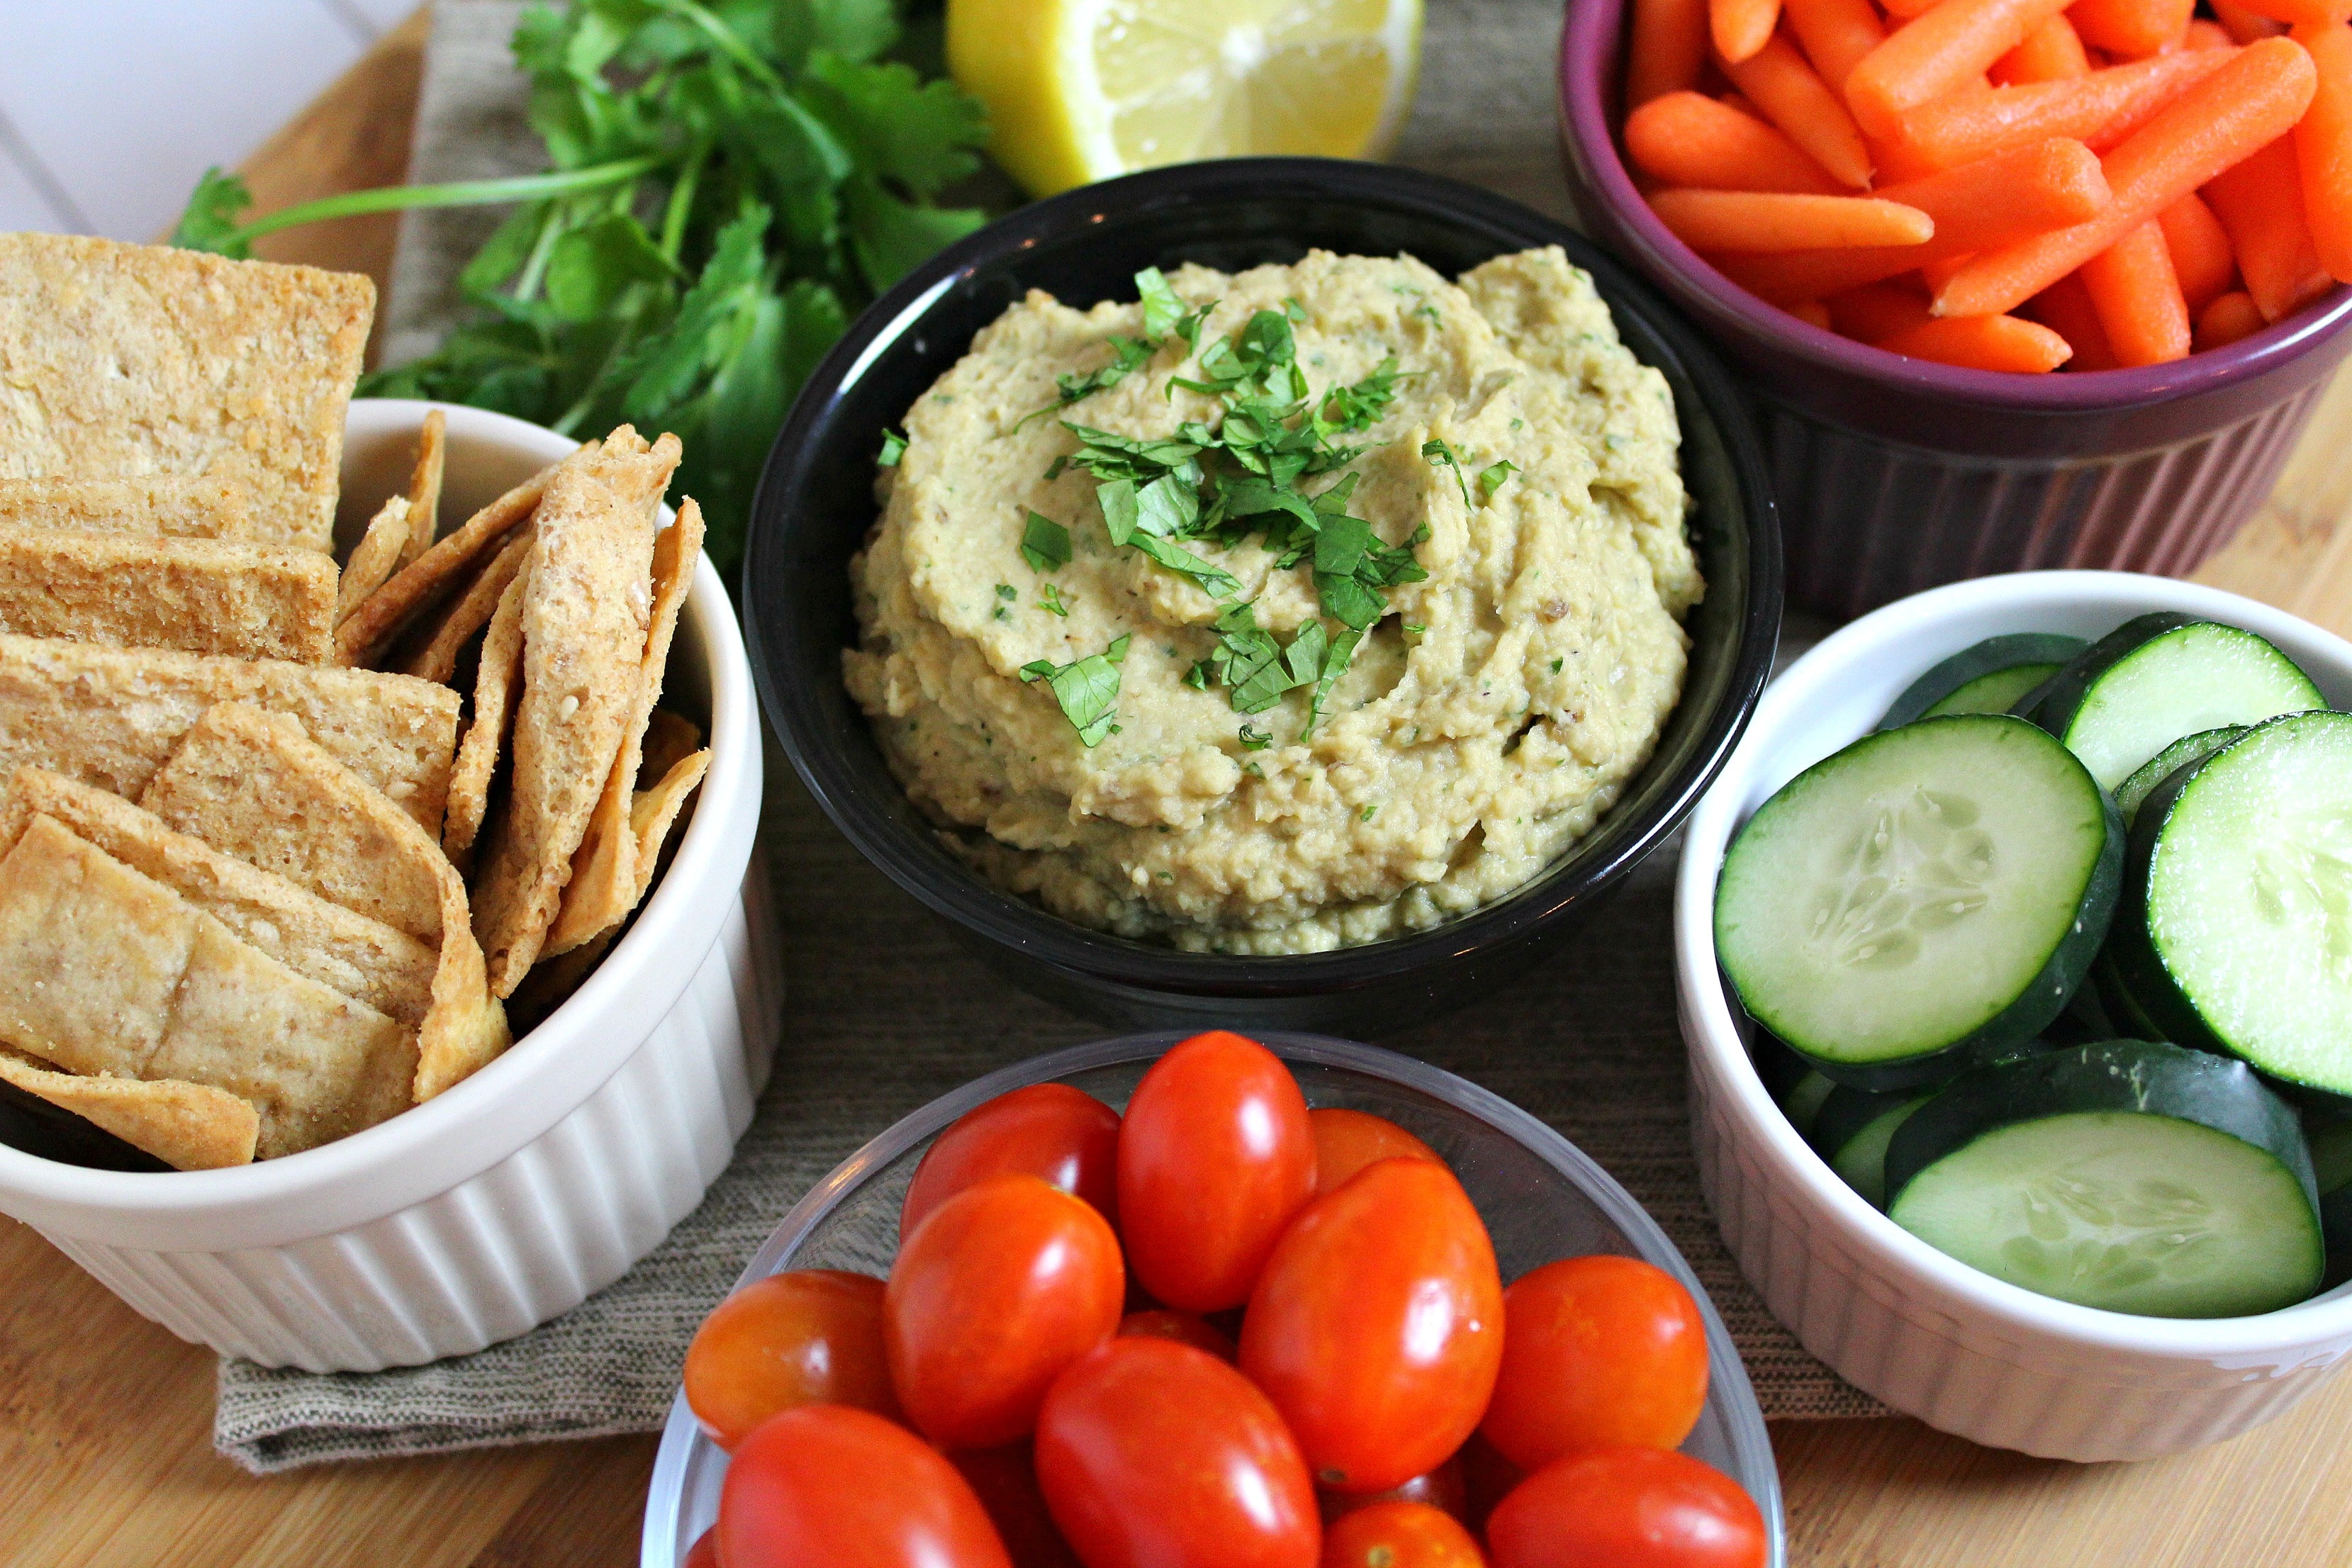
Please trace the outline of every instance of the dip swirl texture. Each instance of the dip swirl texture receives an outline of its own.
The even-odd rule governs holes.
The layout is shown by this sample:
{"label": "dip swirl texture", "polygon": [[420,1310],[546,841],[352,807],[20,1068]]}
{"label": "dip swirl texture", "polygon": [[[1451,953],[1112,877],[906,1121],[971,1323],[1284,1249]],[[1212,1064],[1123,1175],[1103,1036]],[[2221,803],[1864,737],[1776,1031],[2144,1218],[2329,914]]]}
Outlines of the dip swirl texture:
{"label": "dip swirl texture", "polygon": [[[851,571],[861,646],[844,654],[845,677],[901,783],[968,861],[1000,885],[1081,924],[1197,951],[1268,954],[1320,951],[1422,931],[1507,894],[1535,877],[1591,828],[1649,756],[1682,688],[1688,641],[1679,622],[1704,590],[1685,534],[1678,427],[1667,384],[1627,352],[1590,279],[1556,247],[1496,258],[1452,283],[1415,259],[1330,256],[1230,276],[1188,266],[1168,279],[1188,307],[1214,306],[1192,340],[1167,331],[1133,371],[1061,407],[1056,384],[1115,362],[1114,338],[1144,339],[1145,306],[1106,302],[1084,312],[1034,292],[992,324],[908,414],[904,451],[878,481],[884,510]],[[1215,381],[1202,361],[1266,310],[1290,321],[1307,403],[1390,372],[1392,395],[1370,424],[1339,438],[1362,453],[1297,485],[1307,498],[1356,475],[1343,507],[1426,574],[1383,588],[1384,609],[1320,696],[1312,679],[1257,711],[1236,711],[1236,689],[1204,675],[1238,605],[1281,645],[1345,636],[1307,560],[1266,536],[1181,541],[1230,583],[1167,566],[1111,535],[1074,425],[1139,440],[1174,437],[1188,421],[1217,429],[1233,398],[1171,384]],[[1086,671],[1117,677],[1116,703],[1086,738],[1045,673],[1107,653]],[[1032,513],[1067,531],[1070,560],[1023,553]]]}

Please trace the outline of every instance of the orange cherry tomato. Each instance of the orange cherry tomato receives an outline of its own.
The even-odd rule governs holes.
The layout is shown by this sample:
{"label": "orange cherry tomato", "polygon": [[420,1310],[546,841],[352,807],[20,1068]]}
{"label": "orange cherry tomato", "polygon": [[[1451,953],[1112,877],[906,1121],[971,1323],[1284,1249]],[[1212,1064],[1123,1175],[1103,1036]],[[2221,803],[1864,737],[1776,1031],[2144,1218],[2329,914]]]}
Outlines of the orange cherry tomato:
{"label": "orange cherry tomato", "polygon": [[1523,1468],[1533,1469],[1574,1449],[1630,1445],[1675,1449],[1689,1436],[1704,1406],[1709,1378],[1704,1319],[1689,1292],[1674,1277],[1643,1259],[1599,1254],[1555,1261],[1526,1274],[1506,1291],[1504,1352],[1501,1371],[1481,1431],[1496,1448]]}
{"label": "orange cherry tomato", "polygon": [[1117,1226],[1116,1156],[1120,1129],[1118,1113],[1069,1084],[1042,1083],[1013,1090],[973,1109],[939,1135],[919,1163],[903,1201],[900,1237],[909,1236],[922,1219],[946,1197],[992,1176],[1014,1173],[1033,1174],[1086,1200]]}
{"label": "orange cherry tomato", "polygon": [[1397,1486],[1378,1492],[1354,1493],[1318,1489],[1318,1502],[1326,1526],[1360,1510],[1385,1502],[1412,1502],[1435,1508],[1460,1520],[1467,1518],[1467,1489],[1459,1455],[1438,1467]]}
{"label": "orange cherry tomato", "polygon": [[1449,1514],[1423,1504],[1391,1500],[1353,1511],[1328,1530],[1319,1568],[1486,1568],[1486,1558],[1470,1534]]}
{"label": "orange cherry tomato", "polygon": [[838,1270],[793,1270],[752,1282],[722,1301],[705,1321],[689,1345],[682,1373],[686,1397],[708,1436],[730,1452],[761,1421],[782,1410],[810,1404],[844,1404],[899,1419],[883,1345],[883,1280]]}
{"label": "orange cherry tomato", "polygon": [[1023,1442],[994,1448],[956,1451],[946,1456],[973,1491],[996,1529],[1014,1568],[1082,1568],[1053,1521],[1035,1476],[1030,1443]]}
{"label": "orange cherry tomato", "polygon": [[1765,1568],[1769,1537],[1760,1511],[1742,1488],[1717,1470],[1675,1451],[1646,1447],[1588,1449],[1561,1458],[1530,1475],[1497,1506],[1487,1524],[1487,1542],[1495,1568]]}
{"label": "orange cherry tomato", "polygon": [[759,1426],[734,1452],[723,1482],[716,1535],[717,1556],[729,1568],[1013,1568],[982,1505],[948,1461],[914,1434],[875,1415],[845,1406],[818,1405],[784,1411]]}
{"label": "orange cherry tomato", "polygon": [[721,1568],[717,1553],[717,1532],[715,1527],[697,1539],[683,1560],[681,1568]]}
{"label": "orange cherry tomato", "polygon": [[1239,1364],[1283,1413],[1319,1483],[1344,1491],[1370,1491],[1393,1487],[1444,1462],[1476,1427],[1493,1388],[1503,1351],[1502,1290],[1490,1239],[1475,1208],[1445,1165],[1418,1159],[1391,1159],[1373,1163],[1298,1216],[1267,1261],[1244,1319]]}
{"label": "orange cherry tomato", "polygon": [[945,1199],[902,1243],[885,1295],[885,1341],[893,1385],[912,1425],[943,1447],[993,1447],[1028,1435],[1047,1386],[1065,1366],[1113,1335],[1120,1318],[1126,1282],[1118,1241],[1104,1216],[1084,1201],[1032,1175],[1006,1175],[988,1180]]}
{"label": "orange cherry tomato", "polygon": [[1393,1122],[1372,1114],[1341,1108],[1315,1108],[1308,1112],[1317,1156],[1316,1196],[1334,1191],[1364,1167],[1382,1158],[1417,1158],[1437,1161],[1439,1157],[1423,1142]]}
{"label": "orange cherry tomato", "polygon": [[1197,1315],[1161,1309],[1131,1312],[1122,1319],[1116,1332],[1121,1336],[1157,1337],[1192,1346],[1232,1364],[1237,1356],[1237,1348],[1230,1337]]}
{"label": "orange cherry tomato", "polygon": [[1206,1352],[1156,1337],[1117,1338],[1069,1367],[1055,1384],[1041,1412],[1035,1443],[1036,1473],[1055,1521],[1088,1568],[1316,1568],[1322,1532],[1305,1462],[1272,1403],[1236,1371]]}
{"label": "orange cherry tomato", "polygon": [[1154,1299],[1169,1307],[1204,1314],[1243,1303],[1285,1226],[1311,1196],[1315,1173],[1314,1140],[1304,1099],[1287,1068],[1262,1045],[1220,1030],[1195,1037],[1174,1047],[1145,1074],[1129,1101],[1117,1154],[1118,1205],[1129,1266]]}

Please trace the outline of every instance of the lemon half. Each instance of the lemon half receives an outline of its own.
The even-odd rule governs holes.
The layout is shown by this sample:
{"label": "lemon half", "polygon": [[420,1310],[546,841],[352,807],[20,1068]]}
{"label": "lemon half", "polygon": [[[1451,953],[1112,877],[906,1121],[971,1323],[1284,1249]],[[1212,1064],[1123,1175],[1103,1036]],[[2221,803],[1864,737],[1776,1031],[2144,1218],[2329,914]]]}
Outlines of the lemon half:
{"label": "lemon half", "polygon": [[949,0],[947,53],[955,79],[988,107],[997,161],[1037,196],[1143,168],[1218,157],[1281,153],[1376,158],[1391,147],[1412,103],[1422,26],[1422,0]]}

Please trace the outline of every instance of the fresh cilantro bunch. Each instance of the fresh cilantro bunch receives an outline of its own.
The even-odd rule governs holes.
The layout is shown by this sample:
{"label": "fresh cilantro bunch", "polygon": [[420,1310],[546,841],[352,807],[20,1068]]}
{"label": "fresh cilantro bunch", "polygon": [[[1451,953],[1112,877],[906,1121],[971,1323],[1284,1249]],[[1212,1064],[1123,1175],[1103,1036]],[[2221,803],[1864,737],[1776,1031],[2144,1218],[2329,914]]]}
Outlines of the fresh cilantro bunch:
{"label": "fresh cilantro bunch", "polygon": [[237,178],[209,170],[194,194],[173,243],[242,257],[256,236],[304,222],[400,207],[513,204],[515,209],[461,274],[461,289],[479,313],[427,358],[366,377],[365,395],[438,398],[500,410],[583,438],[625,422],[678,434],[686,447],[679,485],[704,502],[714,563],[732,575],[760,468],[794,394],[856,310],[943,246],[984,222],[984,212],[937,205],[942,189],[976,171],[985,127],[980,107],[946,80],[927,80],[898,55],[910,53],[896,0],[575,0],[526,10],[511,40],[517,65],[530,80],[530,120],[547,145],[550,172],[520,178],[348,193],[239,224],[251,198]]}

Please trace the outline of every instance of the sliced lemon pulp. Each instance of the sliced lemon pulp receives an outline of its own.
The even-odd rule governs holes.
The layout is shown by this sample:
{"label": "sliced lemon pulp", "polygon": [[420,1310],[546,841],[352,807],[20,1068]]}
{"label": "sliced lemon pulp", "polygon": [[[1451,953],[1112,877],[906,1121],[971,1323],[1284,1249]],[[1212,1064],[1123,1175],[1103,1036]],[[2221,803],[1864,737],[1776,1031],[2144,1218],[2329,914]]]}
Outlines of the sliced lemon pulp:
{"label": "sliced lemon pulp", "polygon": [[949,61],[960,83],[988,105],[997,160],[1037,195],[1139,169],[1208,158],[1273,153],[1377,157],[1391,144],[1410,106],[1417,67],[1422,0],[950,0],[948,20]]}

